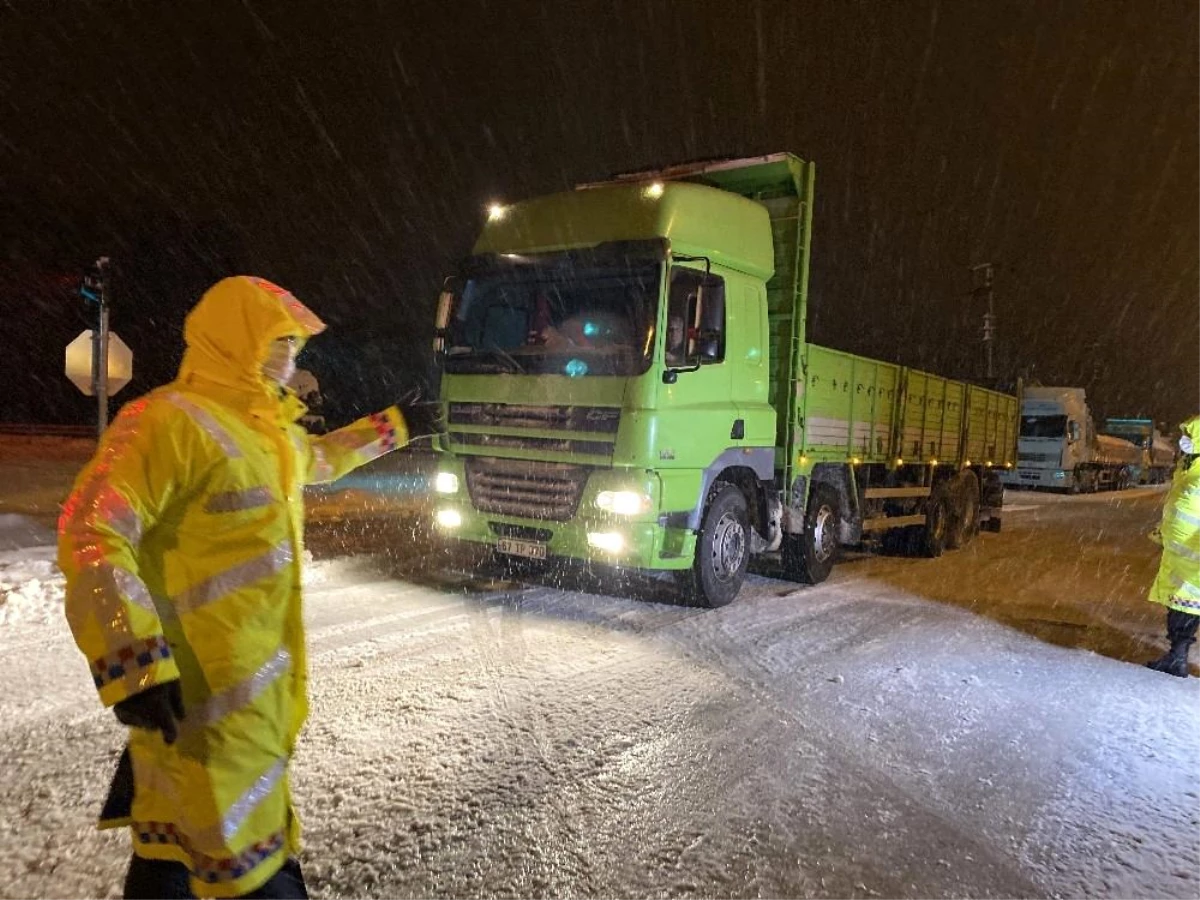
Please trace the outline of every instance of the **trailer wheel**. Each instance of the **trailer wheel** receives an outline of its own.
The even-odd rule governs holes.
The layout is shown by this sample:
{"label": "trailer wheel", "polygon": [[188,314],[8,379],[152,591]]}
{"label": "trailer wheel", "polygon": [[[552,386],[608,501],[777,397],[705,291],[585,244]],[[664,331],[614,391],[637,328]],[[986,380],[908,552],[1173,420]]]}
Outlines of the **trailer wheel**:
{"label": "trailer wheel", "polygon": [[801,582],[815,585],[827,580],[838,557],[840,546],[838,534],[839,520],[837,493],[827,484],[816,484],[812,487],[806,512],[803,532],[798,535],[785,535],[782,547],[784,567],[788,574]]}
{"label": "trailer wheel", "polygon": [[697,604],[712,608],[725,606],[734,600],[742,587],[750,553],[749,524],[746,499],[740,490],[732,484],[719,485],[712,496],[705,511],[697,541],[695,560],[692,569],[686,573],[684,589]]}
{"label": "trailer wheel", "polygon": [[953,521],[948,531],[946,546],[952,550],[965,546],[975,537],[979,530],[980,502],[980,494],[978,480],[974,473],[968,470],[959,474],[954,481],[954,488],[951,494],[953,498]]}
{"label": "trailer wheel", "polygon": [[930,558],[938,558],[946,548],[953,517],[953,500],[948,482],[943,482],[934,488],[926,503],[926,522],[924,528],[919,531],[921,554]]}

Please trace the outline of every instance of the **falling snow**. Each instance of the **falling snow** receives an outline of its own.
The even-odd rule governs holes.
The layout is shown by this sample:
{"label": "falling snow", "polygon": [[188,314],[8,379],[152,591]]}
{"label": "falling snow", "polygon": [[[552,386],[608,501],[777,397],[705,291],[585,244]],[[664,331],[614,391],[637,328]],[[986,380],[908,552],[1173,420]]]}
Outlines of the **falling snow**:
{"label": "falling snow", "polygon": [[[606,571],[536,570],[516,579],[441,549],[423,527],[418,460],[397,455],[363,473],[365,480],[310,496],[307,609],[313,709],[293,768],[298,806],[306,828],[304,863],[315,896],[1197,897],[1200,893],[1199,682],[1166,677],[1139,665],[1162,648],[1162,610],[1143,600],[1159,551],[1145,538],[1164,496],[1156,487],[1077,497],[1010,492],[1004,530],[936,560],[851,556],[819,587],[800,587],[760,569],[733,605],[712,612],[680,605],[665,586]],[[0,477],[23,479],[19,501],[0,497],[0,647],[24,672],[0,698],[7,771],[0,783],[0,852],[9,873],[0,894],[14,897],[117,896],[128,849],[123,835],[94,831],[93,820],[122,741],[122,728],[98,704],[62,617],[62,580],[53,567],[49,522],[82,455],[57,441],[0,439]]]}

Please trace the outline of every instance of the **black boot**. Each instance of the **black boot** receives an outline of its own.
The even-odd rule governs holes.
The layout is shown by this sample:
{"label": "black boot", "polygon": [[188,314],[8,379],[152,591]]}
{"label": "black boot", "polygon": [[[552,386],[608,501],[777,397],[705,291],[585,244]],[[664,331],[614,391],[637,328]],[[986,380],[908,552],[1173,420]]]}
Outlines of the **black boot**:
{"label": "black boot", "polygon": [[1196,638],[1197,628],[1200,623],[1200,616],[1175,610],[1169,609],[1167,615],[1167,635],[1170,642],[1170,649],[1161,657],[1146,664],[1149,668],[1178,677],[1188,678],[1188,656],[1190,648]]}

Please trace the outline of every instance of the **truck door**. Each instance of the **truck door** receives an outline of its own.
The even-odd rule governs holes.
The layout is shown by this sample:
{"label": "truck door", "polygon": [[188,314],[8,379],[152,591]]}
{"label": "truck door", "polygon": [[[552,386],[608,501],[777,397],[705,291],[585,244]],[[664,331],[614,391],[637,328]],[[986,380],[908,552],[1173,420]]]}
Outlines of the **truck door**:
{"label": "truck door", "polygon": [[[663,376],[659,381],[658,405],[660,425],[658,440],[660,460],[673,460],[678,467],[705,468],[724,450],[741,442],[732,436],[737,428],[738,410],[732,401],[730,368],[726,363],[727,329],[723,278],[694,269],[676,265],[671,271],[666,305],[662,315]],[[704,303],[699,303],[703,288]]]}
{"label": "truck door", "polygon": [[739,411],[737,416],[744,420],[745,445],[774,448],[776,435],[776,415],[769,402],[768,340],[764,291],[760,285],[732,282],[726,286],[731,301],[736,295],[738,302],[727,303],[728,348],[726,354],[732,382],[731,396]]}

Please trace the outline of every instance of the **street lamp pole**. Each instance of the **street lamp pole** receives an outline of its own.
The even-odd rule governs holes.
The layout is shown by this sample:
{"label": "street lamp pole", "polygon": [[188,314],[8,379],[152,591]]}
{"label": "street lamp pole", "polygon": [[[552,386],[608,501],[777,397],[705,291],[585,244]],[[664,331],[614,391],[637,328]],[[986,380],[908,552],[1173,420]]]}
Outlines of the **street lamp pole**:
{"label": "street lamp pole", "polygon": [[97,421],[98,435],[103,435],[108,423],[108,395],[109,317],[110,296],[109,257],[103,256],[96,260],[92,270],[85,276],[81,292],[87,301],[97,306],[97,327],[92,330],[92,388],[98,402],[98,417]]}

